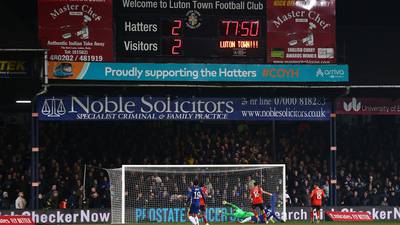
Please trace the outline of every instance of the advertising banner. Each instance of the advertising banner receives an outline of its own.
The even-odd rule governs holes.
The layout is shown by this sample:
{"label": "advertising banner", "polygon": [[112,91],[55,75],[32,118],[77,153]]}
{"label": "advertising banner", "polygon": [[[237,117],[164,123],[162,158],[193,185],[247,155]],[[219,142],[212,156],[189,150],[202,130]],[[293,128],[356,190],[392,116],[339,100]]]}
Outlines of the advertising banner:
{"label": "advertising banner", "polygon": [[267,63],[288,63],[301,64],[305,63],[310,64],[328,64],[336,62],[336,45],[335,0],[269,0],[267,4]]}
{"label": "advertising banner", "polygon": [[0,211],[0,215],[23,215],[31,217],[34,223],[39,224],[79,224],[102,223],[111,223],[111,215],[109,209],[74,209],[62,209],[58,210],[54,209],[48,210],[37,210],[33,211],[23,210],[5,211],[5,210]]}
{"label": "advertising banner", "polygon": [[343,212],[329,211],[327,212],[326,213],[327,219],[331,221],[350,221],[348,222],[355,221],[353,222],[362,221],[371,221],[373,220],[371,215],[369,213],[365,212]]}
{"label": "advertising banner", "polygon": [[259,97],[251,98],[212,98],[196,97],[190,98],[184,97],[180,98],[160,97],[147,96],[137,97],[88,97],[77,97],[73,96],[69,97],[57,97],[50,96],[39,98],[36,106],[39,113],[39,120],[78,120],[82,121],[86,120],[260,120],[329,120],[331,111],[331,105],[326,98],[307,97],[303,98],[288,98],[284,97],[270,98]]}
{"label": "advertising banner", "polygon": [[0,57],[0,78],[9,78],[28,77],[29,75],[28,66],[28,61],[24,60],[2,60]]}
{"label": "advertising banner", "polygon": [[[179,222],[187,222],[186,211],[188,210],[184,208],[136,208],[129,210],[133,216],[135,223],[144,222],[156,222],[160,223]],[[400,220],[400,207],[366,207],[336,207],[321,209],[322,220],[325,220],[324,212],[339,212],[339,214],[357,214],[361,211],[359,214],[363,215],[359,221],[366,221],[363,217],[367,214],[370,219],[377,220]],[[234,217],[226,216],[223,213],[232,213],[233,209],[229,208],[208,207],[205,214],[208,222],[234,222],[236,221]],[[286,219],[290,221],[310,221],[310,207],[287,207]],[[284,216],[279,212],[275,211],[278,217]],[[223,212],[222,215],[219,211]]]}
{"label": "advertising banner", "polygon": [[30,216],[0,216],[0,224],[11,224],[28,225],[33,225],[35,224],[32,220]]}
{"label": "advertising banner", "polygon": [[359,115],[400,115],[400,99],[380,98],[341,98],[336,101],[336,114]]}
{"label": "advertising banner", "polygon": [[49,49],[49,59],[59,61],[112,61],[113,57],[112,0],[98,0],[94,1],[80,0],[65,0],[61,1],[47,0],[38,0],[39,38],[42,47]]}
{"label": "advertising banner", "polygon": [[336,0],[273,0],[269,1],[257,0],[209,0],[195,1],[189,0],[171,1],[161,0],[147,1],[125,0],[38,0],[39,38],[42,47],[50,49],[48,58],[53,61],[108,62],[116,61],[121,62],[179,62],[264,63],[287,64],[332,64],[336,62]]}
{"label": "advertising banner", "polygon": [[[30,216],[35,223],[42,224],[70,224],[77,223],[81,224],[98,223],[111,223],[111,214],[109,209],[67,209],[63,210],[48,210],[26,211],[21,210],[17,211],[0,211],[0,215],[23,215]],[[371,216],[373,220],[400,220],[400,207],[367,207],[335,207],[325,209],[321,211],[350,212],[366,212]],[[146,208],[147,222],[161,222],[165,223],[170,222],[187,222],[186,208]],[[310,221],[310,208],[306,207],[287,207],[287,220],[292,221]],[[206,213],[207,219],[211,222],[226,222],[231,219],[218,213],[219,210],[228,212],[226,208],[222,208],[208,207]],[[142,208],[132,209],[132,213],[138,213],[137,216],[138,220],[144,216],[140,214],[144,212]]]}
{"label": "advertising banner", "polygon": [[163,82],[167,81],[178,82],[347,82],[349,79],[348,65],[275,65],[253,64],[183,64],[161,63],[109,63],[67,62],[49,62],[48,67],[48,71],[49,79],[76,80],[118,81],[150,81]]}
{"label": "advertising banner", "polygon": [[10,51],[4,50],[6,51],[0,51],[0,79],[3,78],[33,78],[33,67],[35,60],[38,56],[31,52],[17,51]]}

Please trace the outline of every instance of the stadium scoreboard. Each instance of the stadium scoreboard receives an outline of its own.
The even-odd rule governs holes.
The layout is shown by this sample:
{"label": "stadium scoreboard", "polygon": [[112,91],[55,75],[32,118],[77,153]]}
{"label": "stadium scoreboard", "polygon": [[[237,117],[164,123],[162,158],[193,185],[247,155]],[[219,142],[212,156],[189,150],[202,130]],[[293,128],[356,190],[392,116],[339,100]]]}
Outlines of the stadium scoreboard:
{"label": "stadium scoreboard", "polygon": [[265,60],[266,44],[266,11],[265,0],[243,0],[239,1],[219,0],[156,0],[150,1],[146,0],[119,0],[114,7],[114,14],[116,30],[116,56],[118,61],[141,59],[150,59],[175,60],[184,59],[188,61],[204,60],[231,59],[236,58],[240,59]]}

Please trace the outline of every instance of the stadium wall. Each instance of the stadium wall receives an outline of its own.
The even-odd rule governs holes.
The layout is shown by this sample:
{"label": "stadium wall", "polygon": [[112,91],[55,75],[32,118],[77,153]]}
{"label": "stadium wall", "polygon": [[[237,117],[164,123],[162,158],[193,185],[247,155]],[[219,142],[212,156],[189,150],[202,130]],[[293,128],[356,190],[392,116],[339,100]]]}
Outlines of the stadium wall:
{"label": "stadium wall", "polygon": [[[77,223],[81,224],[88,223],[111,223],[111,214],[109,209],[67,209],[65,210],[48,210],[26,211],[21,210],[7,211],[0,211],[0,215],[30,215],[36,223],[51,224],[70,224]],[[370,213],[374,220],[400,220],[400,207],[336,207],[327,209],[330,210],[346,212],[353,211],[366,211]],[[154,217],[154,221],[149,219],[147,222],[179,222],[183,219],[186,219],[185,212],[182,216],[181,213],[182,209],[178,208],[177,209],[171,208],[172,209],[156,208],[148,208],[148,215]],[[310,208],[306,207],[287,207],[288,219],[296,221],[307,220],[309,219],[309,212]],[[223,218],[216,213],[219,208],[208,208],[209,222],[220,222],[227,219]],[[214,211],[215,215],[211,215]]]}

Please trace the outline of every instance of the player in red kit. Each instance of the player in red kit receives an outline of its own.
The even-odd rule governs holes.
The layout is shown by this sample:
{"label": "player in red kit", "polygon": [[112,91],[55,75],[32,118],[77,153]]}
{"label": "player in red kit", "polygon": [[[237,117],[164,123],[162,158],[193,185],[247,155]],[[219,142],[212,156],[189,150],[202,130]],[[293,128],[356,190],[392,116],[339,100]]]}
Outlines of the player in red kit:
{"label": "player in red kit", "polygon": [[265,191],[261,188],[257,182],[254,182],[254,186],[250,191],[250,195],[252,202],[252,208],[254,212],[256,218],[258,218],[258,213],[256,209],[258,208],[261,210],[259,211],[263,213],[263,216],[265,223],[268,223],[267,216],[264,209],[265,207],[264,201],[262,195],[262,194],[266,194],[270,196],[273,195],[270,193]]}
{"label": "player in red kit", "polygon": [[[315,218],[317,223],[319,223],[320,217],[320,211],[325,194],[323,190],[324,189],[320,189],[317,184],[314,184],[314,188],[310,196],[311,200],[312,211],[311,212],[311,222],[314,222],[314,217]],[[316,214],[315,212],[316,210]]]}
{"label": "player in red kit", "polygon": [[[209,225],[209,224],[206,217],[206,206],[205,201],[201,196],[200,201],[200,206],[201,216],[199,217],[202,217],[205,224],[208,225]],[[208,197],[208,192],[206,187],[205,184],[202,184],[201,189],[204,194],[205,197]]]}

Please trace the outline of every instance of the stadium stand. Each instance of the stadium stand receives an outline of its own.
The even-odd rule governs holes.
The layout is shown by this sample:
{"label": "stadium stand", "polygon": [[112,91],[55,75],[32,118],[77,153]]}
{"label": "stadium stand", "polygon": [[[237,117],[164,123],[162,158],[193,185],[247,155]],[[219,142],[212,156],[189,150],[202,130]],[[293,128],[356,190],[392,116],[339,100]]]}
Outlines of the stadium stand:
{"label": "stadium stand", "polygon": [[[42,151],[40,161],[40,208],[110,208],[110,185],[107,173],[99,168],[115,168],[125,164],[236,164],[259,163],[286,163],[287,170],[289,202],[289,206],[309,206],[308,195],[313,182],[317,182],[329,193],[329,165],[328,161],[329,131],[324,123],[281,123],[277,125],[276,143],[273,147],[271,123],[249,123],[233,122],[229,123],[155,122],[105,123],[42,123],[40,143]],[[338,163],[338,198],[340,205],[379,205],[400,206],[399,151],[399,127],[395,117],[378,118],[379,123],[363,118],[348,117],[338,122]],[[28,179],[30,172],[29,123],[23,121],[12,123],[5,122],[1,115],[0,128],[0,147],[2,154],[0,161],[0,209],[13,209],[19,192],[23,193],[28,202],[30,184]],[[176,197],[177,191],[164,177],[161,185],[150,181],[151,192],[139,194],[135,200],[152,203],[155,198],[168,198],[173,203],[179,205],[181,200]],[[248,194],[238,180],[238,184],[226,184],[224,190],[213,190],[213,202],[226,198],[231,202],[243,203]],[[83,185],[83,170],[85,164],[87,167],[85,189]],[[212,187],[212,178],[205,183]]]}

